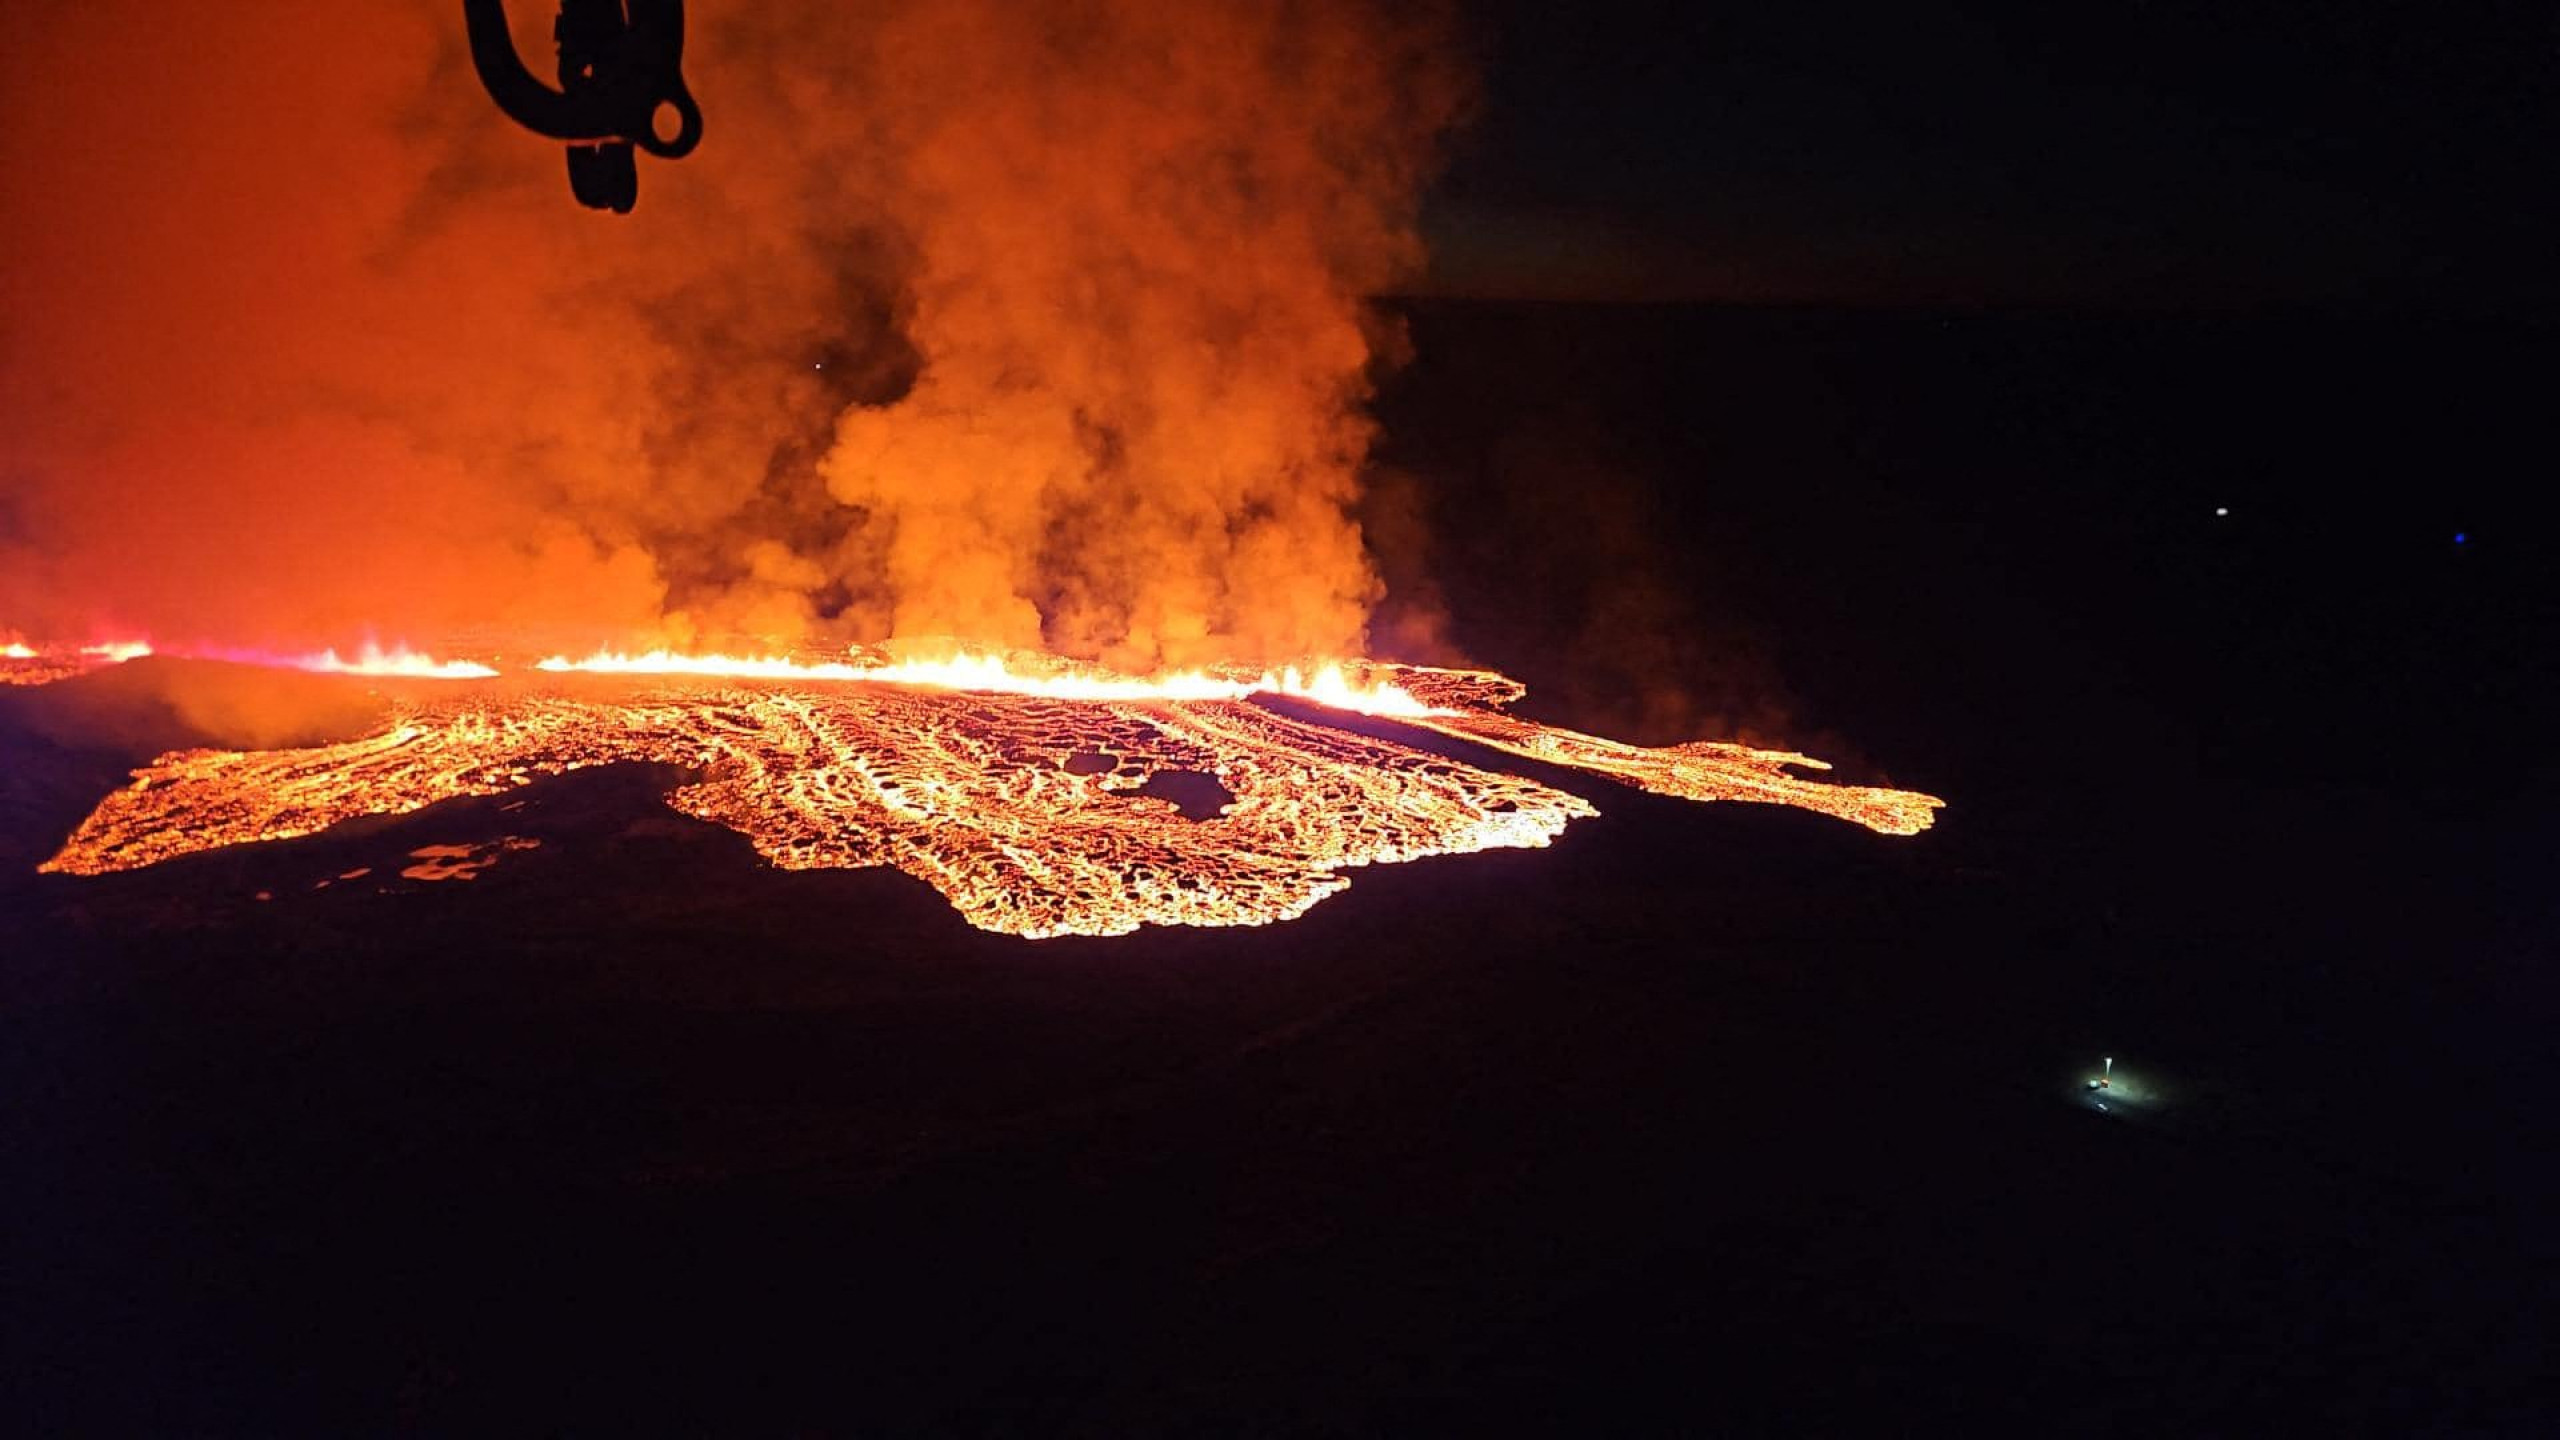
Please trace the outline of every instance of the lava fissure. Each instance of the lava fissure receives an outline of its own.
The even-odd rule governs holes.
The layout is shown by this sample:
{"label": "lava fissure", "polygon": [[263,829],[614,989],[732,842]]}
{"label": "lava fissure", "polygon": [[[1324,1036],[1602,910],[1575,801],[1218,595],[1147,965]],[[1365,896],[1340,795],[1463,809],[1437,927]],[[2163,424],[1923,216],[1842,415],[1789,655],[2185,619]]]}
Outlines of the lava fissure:
{"label": "lava fissure", "polygon": [[[892,867],[935,886],[974,926],[1029,937],[1124,934],[1143,925],[1257,925],[1292,919],[1349,884],[1349,869],[1497,848],[1543,847],[1595,807],[1576,795],[1379,736],[1279,712],[1187,679],[1150,698],[1139,680],[1078,678],[1068,693],[837,680],[721,679],[706,663],[664,678],[560,677],[409,693],[375,735],[297,750],[185,750],[160,757],[100,804],[42,869],[70,875],[121,871],[224,846],[309,835],[358,816],[407,814],[446,799],[502,793],[544,776],[625,761],[670,765],[695,776],[666,795],[674,810],[742,833],[769,862],[786,869]],[[1711,743],[1647,750],[1502,714],[1520,687],[1497,674],[1369,666],[1356,696],[1389,696],[1393,721],[1690,800],[1736,799],[1801,806],[1897,835],[1926,828],[1939,801],[1907,792],[1834,785],[1788,773],[1806,757]],[[1227,801],[1193,812],[1152,790],[1181,775],[1214,782]]]}

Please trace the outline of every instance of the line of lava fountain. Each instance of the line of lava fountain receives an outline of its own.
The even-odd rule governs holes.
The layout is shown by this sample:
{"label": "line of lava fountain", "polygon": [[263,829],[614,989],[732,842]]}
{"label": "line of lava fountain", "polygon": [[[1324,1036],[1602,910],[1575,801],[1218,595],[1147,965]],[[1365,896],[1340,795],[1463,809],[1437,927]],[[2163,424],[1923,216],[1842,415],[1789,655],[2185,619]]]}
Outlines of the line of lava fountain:
{"label": "line of lava fountain", "polygon": [[[142,641],[118,641],[77,646],[32,644],[14,637],[0,647],[0,686],[35,686],[69,678],[152,654],[154,647]],[[0,634],[14,634],[2,627]]]}
{"label": "line of lava fountain", "polygon": [[314,652],[288,653],[236,647],[178,647],[162,649],[147,641],[129,640],[69,647],[39,646],[16,640],[0,647],[0,662],[54,662],[41,670],[27,669],[21,683],[33,683],[153,656],[218,662],[328,674],[398,678],[457,680],[496,678],[501,672],[487,665],[465,661],[443,661],[400,644],[387,650],[370,641],[352,656],[344,656],[334,647]]}
{"label": "line of lava fountain", "polygon": [[[1278,694],[1370,716],[1418,719],[1446,713],[1391,684],[1357,681],[1340,661],[1254,670],[1193,670],[1138,677],[1040,656],[1034,669],[998,653],[960,653],[945,658],[858,662],[722,655],[688,655],[663,649],[637,654],[601,650],[581,660],[556,655],[534,665],[541,672],[640,677],[885,684],[1088,702],[1194,702],[1244,699],[1255,694]],[[386,650],[370,642],[351,658],[333,649],[298,654],[232,647],[156,649],[139,641],[81,647],[81,661],[112,665],[151,654],[328,674],[443,680],[497,679],[503,672],[485,663],[440,660],[402,645]],[[53,653],[17,641],[0,648],[0,659],[33,661]]]}
{"label": "line of lava fountain", "polygon": [[689,656],[661,650],[638,656],[601,651],[581,661],[555,655],[535,668],[555,673],[890,684],[1089,702],[1189,702],[1242,700],[1254,694],[1278,694],[1371,716],[1418,718],[1442,713],[1393,685],[1356,682],[1341,663],[1224,673],[1195,669],[1143,678],[1063,664],[1047,674],[1016,668],[1005,655],[964,654],[942,659],[864,663],[722,656]]}
{"label": "line of lava fountain", "polygon": [[317,673],[406,678],[456,680],[496,678],[501,672],[487,665],[464,661],[442,661],[399,645],[387,652],[368,642],[353,658],[342,658],[334,648],[299,655],[279,656],[250,652],[198,652],[194,658],[222,659],[236,662],[302,670]]}

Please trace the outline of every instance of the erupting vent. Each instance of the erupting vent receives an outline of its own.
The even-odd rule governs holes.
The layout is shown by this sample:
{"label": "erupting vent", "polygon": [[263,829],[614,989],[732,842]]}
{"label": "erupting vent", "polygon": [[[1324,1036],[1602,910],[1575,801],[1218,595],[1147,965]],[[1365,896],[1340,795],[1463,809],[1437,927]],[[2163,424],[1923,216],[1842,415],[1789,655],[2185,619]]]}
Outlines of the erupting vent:
{"label": "erupting vent", "polygon": [[[48,868],[90,874],[499,791],[567,770],[630,760],[690,768],[670,800],[792,867],[892,866],[936,886],[976,926],[1031,936],[1282,921],[1346,886],[1351,867],[1550,840],[1589,802],[1501,769],[1505,753],[1678,797],[1788,803],[1900,834],[1928,825],[1933,799],[1805,779],[1802,757],[1709,743],[1648,750],[1513,718],[1519,687],[1495,674],[1280,662],[1345,657],[1432,633],[1435,597],[1392,593],[1385,570],[1430,571],[1423,491],[1365,502],[1379,424],[1366,403],[1412,345],[1403,314],[1375,302],[1425,278],[1422,196],[1477,88],[1457,6],[1396,0],[755,0],[685,39],[733,143],[615,240],[570,214],[491,116],[428,99],[459,84],[452,0],[293,5],[77,5],[11,33],[13,74],[149,80],[56,86],[0,130],[0,242],[8,291],[0,389],[9,489],[0,523],[0,620],[0,684],[63,681],[130,653],[32,643],[149,637],[163,656],[358,676],[403,699],[377,735],[308,750],[166,754],[93,813]],[[514,113],[579,146],[633,134],[559,119],[510,53],[501,7],[474,1],[474,56]],[[561,645],[719,643],[896,645],[805,660],[657,653],[523,664]],[[669,48],[612,56],[579,25],[562,43],[685,111]],[[468,641],[474,657],[212,646],[207,638],[296,647],[366,634]],[[581,0],[605,39],[646,8]],[[1005,656],[913,657],[945,640]]]}

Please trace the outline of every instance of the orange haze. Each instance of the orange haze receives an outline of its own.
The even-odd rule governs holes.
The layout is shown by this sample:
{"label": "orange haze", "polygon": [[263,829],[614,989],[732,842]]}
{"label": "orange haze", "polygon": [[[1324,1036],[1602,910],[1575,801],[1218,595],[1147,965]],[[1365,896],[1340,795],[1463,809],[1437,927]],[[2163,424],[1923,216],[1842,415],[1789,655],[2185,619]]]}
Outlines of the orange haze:
{"label": "orange haze", "polygon": [[[0,108],[0,622],[57,639],[107,633],[290,649],[487,636],[541,650],[958,637],[1099,658],[1126,669],[1358,653],[1377,582],[1349,507],[1369,432],[1359,406],[1384,335],[1361,301],[1418,262],[1411,208],[1433,146],[1463,92],[1432,9],[1384,0],[696,0],[686,69],[711,123],[701,152],[676,165],[644,161],[638,213],[614,219],[572,205],[557,148],[511,127],[477,89],[452,0],[341,4],[90,0],[10,16],[11,80]],[[544,0],[515,0],[520,43],[546,71]]]}

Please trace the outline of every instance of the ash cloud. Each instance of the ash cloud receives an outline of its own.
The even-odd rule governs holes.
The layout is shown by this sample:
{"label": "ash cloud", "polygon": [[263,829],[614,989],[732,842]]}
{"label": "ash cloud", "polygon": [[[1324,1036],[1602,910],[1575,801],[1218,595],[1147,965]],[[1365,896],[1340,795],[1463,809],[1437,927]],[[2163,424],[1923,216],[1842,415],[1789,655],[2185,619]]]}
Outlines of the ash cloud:
{"label": "ash cloud", "polygon": [[[520,646],[799,644],[952,636],[1146,665],[1358,651],[1380,584],[1352,513],[1370,432],[1361,410],[1374,358],[1394,344],[1363,301],[1418,264],[1412,208],[1436,142],[1466,94],[1442,17],[1375,0],[1197,5],[1111,0],[697,3],[686,68],[713,128],[697,156],[645,167],[639,212],[615,219],[573,207],[556,148],[511,127],[479,93],[446,0],[325,8],[267,0],[215,7],[100,0],[12,21],[20,46],[0,121],[0,622],[53,638],[117,635],[286,647],[475,636]],[[518,0],[519,48],[544,57],[549,7]]]}

